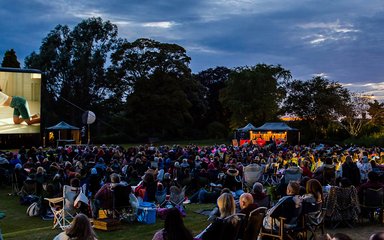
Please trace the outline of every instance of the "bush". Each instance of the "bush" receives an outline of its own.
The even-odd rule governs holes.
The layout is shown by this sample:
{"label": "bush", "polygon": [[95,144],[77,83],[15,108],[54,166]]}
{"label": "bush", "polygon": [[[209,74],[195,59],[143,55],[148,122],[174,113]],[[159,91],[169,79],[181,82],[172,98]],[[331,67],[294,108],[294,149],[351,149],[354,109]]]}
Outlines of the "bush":
{"label": "bush", "polygon": [[367,147],[374,146],[384,146],[384,132],[379,132],[368,136],[364,136],[360,138],[356,139],[354,139],[350,138],[344,141],[345,144],[354,144]]}

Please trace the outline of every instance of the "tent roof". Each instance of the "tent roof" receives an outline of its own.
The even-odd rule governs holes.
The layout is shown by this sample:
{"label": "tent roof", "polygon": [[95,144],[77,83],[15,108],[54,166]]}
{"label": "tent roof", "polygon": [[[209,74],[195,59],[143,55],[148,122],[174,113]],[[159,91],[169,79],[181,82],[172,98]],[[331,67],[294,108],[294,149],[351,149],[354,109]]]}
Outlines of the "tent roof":
{"label": "tent roof", "polygon": [[77,130],[80,128],[70,125],[67,123],[63,121],[61,121],[61,122],[53,126],[47,128],[45,129],[52,130]]}
{"label": "tent roof", "polygon": [[244,132],[256,130],[256,127],[250,123],[248,123],[245,127],[236,129],[239,131],[244,131]]}
{"label": "tent roof", "polygon": [[255,129],[257,131],[298,131],[298,129],[289,127],[286,123],[282,122],[268,122],[263,125]]}

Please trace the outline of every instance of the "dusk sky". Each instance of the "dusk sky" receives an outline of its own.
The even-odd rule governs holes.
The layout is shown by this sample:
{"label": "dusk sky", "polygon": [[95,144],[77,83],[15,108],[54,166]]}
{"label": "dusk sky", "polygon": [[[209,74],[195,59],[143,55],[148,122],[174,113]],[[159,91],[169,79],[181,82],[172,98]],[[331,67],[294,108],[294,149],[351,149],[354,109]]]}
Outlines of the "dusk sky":
{"label": "dusk sky", "polygon": [[38,51],[43,39],[58,24],[67,25],[72,28],[84,19],[91,17],[100,17],[117,25],[120,37],[133,41],[139,38],[150,38],[161,42],[175,43],[185,48],[192,60],[190,66],[194,73],[218,66],[235,67],[263,63],[275,65],[280,64],[286,69],[290,70],[294,79],[307,80],[316,75],[321,75],[330,80],[340,82],[353,91],[363,92],[374,95],[377,99],[384,100],[384,0],[324,0],[320,1],[296,0],[151,0],[0,0],[0,61],[6,50],[15,49],[20,62],[33,51]]}

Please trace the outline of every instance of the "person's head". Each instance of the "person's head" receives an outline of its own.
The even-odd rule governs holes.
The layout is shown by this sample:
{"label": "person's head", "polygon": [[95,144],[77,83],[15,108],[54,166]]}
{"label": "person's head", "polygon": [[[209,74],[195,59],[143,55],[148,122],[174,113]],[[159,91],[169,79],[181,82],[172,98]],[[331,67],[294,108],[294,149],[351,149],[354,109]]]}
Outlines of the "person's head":
{"label": "person's head", "polygon": [[68,236],[72,239],[83,240],[92,240],[96,238],[96,235],[87,216],[83,214],[77,214],[74,218],[69,228],[65,231]]}
{"label": "person's head", "polygon": [[369,240],[384,240],[384,232],[377,232],[370,236]]}
{"label": "person's head", "polygon": [[221,194],[217,200],[217,204],[219,208],[220,213],[220,217],[223,218],[227,217],[234,214],[236,209],[235,202],[233,197],[232,194],[228,193],[223,193],[222,196]]}
{"label": "person's head", "polygon": [[256,182],[255,184],[254,182],[253,189],[252,187],[254,193],[262,193],[263,191],[263,186],[260,182]]}
{"label": "person's head", "polygon": [[369,181],[375,181],[373,182],[378,181],[379,181],[379,175],[375,172],[372,171],[368,173],[368,177]]}
{"label": "person's head", "polygon": [[287,195],[298,195],[300,191],[300,184],[298,182],[294,181],[290,181],[288,184],[286,192]]}
{"label": "person's head", "polygon": [[151,173],[147,172],[143,177],[143,183],[148,184],[153,183],[155,180],[154,175]]}
{"label": "person's head", "polygon": [[224,194],[222,193],[227,193],[231,194],[231,192],[229,188],[224,188],[220,191],[220,195]]}
{"label": "person's head", "polygon": [[118,174],[114,173],[110,175],[110,177],[111,183],[120,183],[120,176]]}
{"label": "person's head", "polygon": [[304,160],[302,164],[304,167],[309,168],[309,166],[310,162],[308,160]]}
{"label": "person's head", "polygon": [[45,173],[45,169],[42,167],[38,167],[37,170],[37,174],[41,174]]}
{"label": "person's head", "polygon": [[310,179],[306,184],[306,193],[308,194],[312,194],[315,198],[317,202],[323,201],[323,189],[321,184],[318,180],[314,179]]}
{"label": "person's head", "polygon": [[76,178],[72,178],[70,181],[70,186],[75,187],[80,187],[80,180],[79,179],[75,177]]}
{"label": "person's head", "polygon": [[348,155],[345,160],[345,162],[349,164],[353,163],[353,160],[351,155]]}
{"label": "person's head", "polygon": [[243,209],[247,207],[252,204],[253,204],[254,200],[252,195],[249,193],[244,193],[240,196],[239,200],[240,208]]}
{"label": "person's head", "polygon": [[351,179],[349,179],[345,177],[344,177],[342,178],[341,178],[340,182],[340,186],[344,188],[350,187],[352,184],[350,180]]}
{"label": "person's head", "polygon": [[163,239],[172,240],[184,239],[191,240],[193,239],[193,237],[191,233],[185,226],[181,215],[179,210],[176,208],[172,208],[167,211],[167,212],[164,224],[164,228],[166,236],[167,237]]}

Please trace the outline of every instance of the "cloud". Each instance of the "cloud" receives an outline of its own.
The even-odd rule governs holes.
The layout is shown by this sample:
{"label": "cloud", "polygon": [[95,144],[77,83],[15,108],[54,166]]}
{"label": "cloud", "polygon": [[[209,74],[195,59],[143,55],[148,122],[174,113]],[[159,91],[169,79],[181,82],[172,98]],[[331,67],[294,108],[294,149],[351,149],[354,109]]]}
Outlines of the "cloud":
{"label": "cloud", "polygon": [[305,34],[301,38],[308,43],[314,46],[320,45],[329,42],[336,42],[340,40],[356,40],[355,32],[356,33],[360,32],[360,30],[354,27],[354,25],[350,23],[340,23],[339,19],[335,20],[337,21],[331,22],[311,22],[302,24],[298,24],[297,27],[304,30],[303,34]]}
{"label": "cloud", "polygon": [[162,21],[158,22],[151,22],[143,23],[144,28],[145,27],[160,28],[170,28],[176,25],[176,23],[172,21]]}
{"label": "cloud", "polygon": [[372,0],[363,2],[359,0],[327,0],[320,6],[317,1],[297,0],[184,0],[151,1],[147,0],[136,1],[116,0],[29,0],[1,0],[0,5],[0,29],[2,33],[0,41],[0,56],[7,49],[14,48],[21,62],[30,53],[39,49],[42,39],[58,24],[67,25],[72,28],[85,18],[100,17],[117,25],[120,37],[133,41],[139,38],[150,38],[158,41],[178,44],[186,49],[192,59],[191,66],[193,72],[204,70],[210,67],[221,66],[235,67],[260,63],[273,64],[280,64],[291,72],[294,78],[304,80],[311,79],[317,72],[332,80],[345,83],[378,83],[383,82],[384,70],[382,66],[384,59],[384,33],[381,29],[384,24],[384,6],[381,0]]}
{"label": "cloud", "polygon": [[352,92],[361,93],[367,95],[372,95],[372,99],[375,99],[379,101],[384,102],[384,82],[375,83],[367,82],[361,82],[359,83],[343,83],[342,85],[348,89]]}

